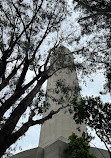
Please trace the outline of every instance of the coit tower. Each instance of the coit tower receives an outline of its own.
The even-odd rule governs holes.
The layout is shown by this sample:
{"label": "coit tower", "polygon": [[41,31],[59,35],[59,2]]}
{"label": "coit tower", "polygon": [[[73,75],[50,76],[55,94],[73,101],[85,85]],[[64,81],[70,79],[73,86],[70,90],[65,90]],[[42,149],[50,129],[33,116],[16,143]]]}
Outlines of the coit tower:
{"label": "coit tower", "polygon": [[[69,105],[71,101],[74,97],[80,98],[80,90],[78,81],[75,67],[74,62],[74,58],[72,53],[65,47],[61,46],[55,50],[52,57],[51,62],[53,68],[53,72],[55,70],[54,76],[53,74],[48,80],[46,94],[47,92],[46,100],[46,104],[48,104],[49,105],[48,110],[44,111],[43,116],[43,117],[47,115],[52,110],[57,110],[59,107]],[[69,112],[69,107],[62,110],[57,114],[52,117],[53,118],[47,121],[41,126],[41,130],[39,144],[40,147],[45,147],[53,143],[54,142],[58,139],[63,139],[61,140],[67,141],[68,137],[73,133],[75,133],[79,136],[81,136],[83,131],[87,132],[86,131],[86,126],[85,124],[77,125],[73,119],[73,115]],[[80,127],[80,131],[78,130]]]}

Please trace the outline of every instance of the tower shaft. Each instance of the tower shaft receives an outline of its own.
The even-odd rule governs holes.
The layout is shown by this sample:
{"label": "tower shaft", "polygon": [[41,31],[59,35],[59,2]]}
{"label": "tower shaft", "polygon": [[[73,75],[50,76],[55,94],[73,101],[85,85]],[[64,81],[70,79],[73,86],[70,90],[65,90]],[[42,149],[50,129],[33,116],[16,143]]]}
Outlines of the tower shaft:
{"label": "tower shaft", "polygon": [[[74,62],[73,55],[68,49],[64,47],[61,47],[57,49],[56,48],[55,55],[52,59],[51,63],[53,63],[55,60],[54,69],[58,69],[62,65],[63,68],[62,68],[56,72],[53,76],[48,79],[47,88],[47,96],[46,101],[49,105],[49,109],[45,112],[44,112],[43,116],[45,116],[52,110],[57,110],[59,107],[68,105],[73,98],[75,96],[79,98],[80,97],[79,86],[79,85],[76,72],[74,66]],[[78,134],[76,135],[81,136],[83,131],[86,131],[86,127],[84,124],[80,125],[77,125],[73,119],[73,117],[69,112],[68,110],[69,108],[61,110],[58,114],[57,114],[52,117],[53,118],[49,120],[44,123],[41,127],[41,132],[40,137],[39,146],[44,147],[45,147],[48,145],[49,145],[61,137],[62,138],[67,140],[68,138],[72,133],[72,132]],[[79,132],[77,128],[79,128],[80,126],[81,131]]]}

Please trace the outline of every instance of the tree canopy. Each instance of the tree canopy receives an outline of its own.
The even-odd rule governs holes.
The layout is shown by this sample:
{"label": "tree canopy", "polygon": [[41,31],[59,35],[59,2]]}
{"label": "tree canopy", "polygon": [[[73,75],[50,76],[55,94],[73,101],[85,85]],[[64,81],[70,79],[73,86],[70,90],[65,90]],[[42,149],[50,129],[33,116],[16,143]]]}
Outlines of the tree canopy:
{"label": "tree canopy", "polygon": [[65,157],[68,158],[81,158],[79,157],[84,158],[96,158],[95,156],[89,153],[89,148],[90,148],[88,144],[90,143],[83,137],[79,137],[74,133],[73,132],[71,136],[69,136],[69,141],[68,146],[65,151]]}
{"label": "tree canopy", "polygon": [[[87,45],[87,46],[82,48],[83,56],[87,57],[91,65],[96,66],[97,69],[104,69],[105,71],[104,76],[105,74],[106,79],[106,83],[104,86],[105,92],[111,92],[111,53],[110,55],[111,47],[111,24],[111,1],[109,0],[97,0],[99,1],[93,0],[73,0],[74,5],[74,9],[78,10],[82,13],[81,14],[78,20],[78,21],[81,26],[82,36],[86,36],[87,34],[87,41],[86,39]],[[93,34],[95,34],[89,41],[88,38]]]}
{"label": "tree canopy", "polygon": [[73,0],[73,2],[77,2],[78,4],[79,5],[83,8],[87,10],[92,16],[92,17],[97,16],[103,15],[109,17],[111,17],[111,4],[110,0],[97,0],[99,1],[93,0],[82,0],[84,1],[80,0]]}
{"label": "tree canopy", "polygon": [[[18,138],[25,134],[29,127],[36,124],[40,124],[49,119],[61,109],[61,108],[56,111],[51,111],[48,116],[41,119],[36,119],[36,116],[41,114],[45,105],[43,100],[44,94],[42,87],[43,83],[61,67],[55,70],[52,68],[54,63],[50,64],[50,58],[54,52],[55,49],[59,46],[62,41],[58,36],[62,21],[66,18],[67,10],[66,4],[63,0],[59,2],[50,0],[33,0],[29,1],[21,0],[3,0],[5,1],[0,0],[0,63],[0,157],[4,154],[11,144],[15,143]],[[54,41],[51,41],[51,45],[45,53],[44,50],[40,53],[41,46],[45,47],[43,42],[50,43],[49,34],[51,35],[52,33],[56,33]],[[28,121],[18,124],[19,120],[26,114],[26,110],[27,111],[26,120]],[[32,73],[32,77],[27,82],[27,79]]]}
{"label": "tree canopy", "polygon": [[[97,0],[99,1],[91,0],[73,0],[74,5],[74,9],[78,10],[81,12],[81,16],[79,17],[78,21],[81,26],[82,36],[85,37],[85,36],[90,38],[90,40],[89,41],[87,37],[86,43],[87,41],[87,46],[83,47],[81,51],[82,52],[84,57],[88,60],[89,64],[92,68],[92,71],[96,71],[94,67],[99,70],[104,70],[104,74],[106,79],[106,83],[104,85],[104,91],[99,93],[102,95],[106,94],[108,91],[111,95],[111,41],[111,10],[111,1],[109,0]],[[101,97],[92,98],[94,97],[87,97],[82,99],[77,104],[77,100],[73,100],[74,110],[75,111],[74,115],[74,119],[75,119],[77,123],[81,123],[84,121],[89,126],[94,129],[95,129],[96,133],[98,136],[104,143],[109,152],[111,158],[111,151],[109,145],[111,145],[111,117],[110,119],[111,113],[111,105],[109,100],[109,103],[103,103],[100,98]],[[94,36],[92,35],[95,34]]]}
{"label": "tree canopy", "polygon": [[[71,33],[67,36],[65,31],[63,38],[60,33],[61,25],[64,20],[69,14],[68,10],[67,1],[61,0],[60,1],[56,0],[32,0],[28,1],[22,0],[0,0],[0,150],[0,157],[4,154],[11,144],[15,143],[17,139],[23,135],[30,127],[36,124],[40,124],[49,119],[55,114],[60,111],[61,108],[56,111],[52,111],[49,115],[44,118],[40,119],[35,118],[42,113],[44,108],[47,108],[45,104],[43,99],[45,95],[42,89],[43,83],[57,71],[60,67],[54,71],[53,66],[54,63],[50,64],[50,58],[54,53],[56,48],[59,47],[64,40],[69,43],[76,42],[75,46],[86,36],[90,39],[85,46],[83,45],[74,51],[74,55],[81,55],[84,59],[80,64],[78,63],[75,65],[77,69],[81,69],[84,74],[94,72],[98,69],[102,68],[106,70],[105,73],[107,80],[106,89],[110,92],[111,80],[110,53],[110,9],[107,11],[110,6],[110,2],[105,3],[106,5],[102,5],[102,9],[101,14],[99,8],[101,5],[100,1],[96,2],[97,1],[76,1],[75,10],[79,10],[80,14],[82,13],[82,17],[78,20],[81,26],[81,34],[76,36]],[[27,122],[22,122],[19,126],[18,124],[19,120],[26,114],[26,111],[28,111],[28,115],[26,117]],[[43,47],[50,47],[44,51]],[[90,13],[88,8],[92,8],[92,11]],[[28,80],[26,79],[32,75],[31,79]],[[87,7],[82,3],[86,4],[87,2]],[[105,15],[102,11],[106,11]],[[94,6],[97,6],[95,11]],[[88,37],[92,34],[91,38]],[[94,15],[98,13],[98,16]]]}
{"label": "tree canopy", "polygon": [[75,119],[76,123],[80,123],[80,124],[84,122],[85,124],[94,129],[97,135],[100,139],[105,145],[109,153],[109,154],[111,158],[111,147],[110,149],[111,143],[111,103],[103,103],[99,97],[94,98],[90,97],[85,97],[87,98],[81,98],[79,103],[75,97],[72,102],[74,113],[74,121]]}

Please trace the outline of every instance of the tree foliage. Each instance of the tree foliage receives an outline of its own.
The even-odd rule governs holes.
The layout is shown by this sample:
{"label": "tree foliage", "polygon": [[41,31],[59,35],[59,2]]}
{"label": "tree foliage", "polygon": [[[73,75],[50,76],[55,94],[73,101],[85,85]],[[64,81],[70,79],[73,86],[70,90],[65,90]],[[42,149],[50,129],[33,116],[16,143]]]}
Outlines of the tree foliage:
{"label": "tree foliage", "polygon": [[100,139],[105,145],[111,157],[111,152],[110,148],[111,142],[111,104],[109,103],[103,103],[100,99],[99,97],[94,98],[90,97],[88,99],[88,97],[86,98],[80,98],[82,99],[78,102],[76,98],[74,98],[72,102],[73,106],[74,114],[74,121],[75,119],[76,123],[80,123],[80,124],[84,122],[85,124],[94,129],[97,135]]}
{"label": "tree foliage", "polygon": [[[12,144],[28,130],[30,126],[43,123],[46,120],[51,118],[55,114],[60,111],[61,108],[56,111],[53,111],[48,115],[44,118],[40,119],[35,118],[42,113],[44,108],[47,108],[43,100],[44,94],[42,87],[43,83],[57,71],[60,67],[57,70],[53,69],[54,63],[50,64],[50,59],[53,54],[54,56],[55,49],[63,42],[64,38],[59,35],[61,26],[61,24],[66,17],[68,12],[66,2],[63,0],[32,0],[28,1],[22,0],[0,0],[0,150],[0,156],[4,154],[7,148]],[[96,28],[104,30],[104,26],[107,31],[104,36],[100,35],[94,36],[93,41],[95,41],[96,48],[90,45],[95,42],[89,42],[87,47],[82,46],[79,51],[75,50],[74,54],[78,54],[78,52],[85,57],[85,62],[82,62],[82,66],[78,64],[76,68],[82,68],[83,72],[85,67],[88,73],[97,68],[103,67],[106,68],[106,74],[108,81],[106,87],[108,87],[110,92],[110,53],[109,55],[110,45],[107,43],[111,41],[108,39],[110,34],[109,33],[110,12],[108,12],[107,15],[100,15],[101,22],[96,20],[97,27]],[[90,17],[86,18],[83,17],[80,21],[82,32],[81,37],[83,37],[85,33],[91,34],[91,27],[95,27],[95,24],[93,20],[90,20]],[[26,114],[27,110],[29,114],[26,118],[27,121],[19,124],[20,119]],[[79,10],[82,7],[82,15],[86,15],[86,9],[83,5],[79,5]],[[74,36],[71,40],[79,41],[80,37]],[[49,45],[49,49],[45,51],[41,48],[47,46],[45,45]],[[53,40],[50,40],[50,38],[53,34],[54,32]],[[28,81],[26,79],[32,75],[31,79]],[[65,41],[68,40],[69,36],[65,37]],[[101,24],[103,20],[105,26],[101,25]],[[89,46],[93,51],[92,52],[89,50]],[[88,16],[92,13],[88,11]],[[90,5],[90,1],[86,5]],[[81,1],[76,2],[80,4]],[[106,22],[109,18],[109,20],[106,24]],[[56,58],[54,62],[58,60]]]}
{"label": "tree foliage", "polygon": [[65,154],[66,156],[64,157],[69,158],[96,158],[95,156],[89,153],[89,148],[90,148],[88,144],[90,143],[83,137],[79,137],[76,135],[74,134],[76,133],[71,133],[73,134],[69,137],[69,141],[67,149],[65,150]]}
{"label": "tree foliage", "polygon": [[[101,92],[100,94],[106,94],[108,91],[111,95],[111,39],[111,8],[111,1],[109,0],[97,0],[99,1],[93,0],[73,0],[74,8],[80,11],[81,15],[78,20],[80,25],[81,25],[82,35],[84,37],[88,37],[92,36],[93,37],[89,39],[91,40],[87,40],[87,46],[82,48],[82,52],[83,56],[87,58],[89,65],[97,67],[95,68],[105,70],[104,74],[106,78],[106,82],[104,85],[104,91],[103,93]],[[73,100],[74,112],[75,110],[74,119],[75,119],[77,123],[81,123],[84,121],[90,127],[95,129],[96,133],[101,140],[102,141],[103,141],[107,148],[111,158],[111,151],[108,145],[111,145],[111,104],[109,103],[103,103],[98,96],[97,98],[88,97],[87,98],[83,99],[79,102],[78,103],[76,99]],[[92,71],[95,70],[96,69],[92,69]]]}
{"label": "tree foliage", "polygon": [[[0,157],[5,153],[7,148],[14,143],[15,143],[18,138],[25,134],[29,127],[36,124],[40,124],[49,119],[55,114],[60,111],[61,107],[56,111],[52,111],[45,117],[41,119],[36,118],[36,116],[41,114],[45,105],[43,101],[44,93],[42,89],[42,86],[45,81],[57,71],[60,67],[54,71],[53,66],[54,63],[50,64],[50,58],[53,54],[56,48],[60,45],[60,41],[63,42],[58,36],[60,28],[62,22],[65,18],[67,13],[66,3],[64,1],[40,0],[33,0],[29,1],[21,0],[3,0],[5,1],[0,0],[0,63]],[[40,53],[41,46],[42,47],[46,41],[46,43],[50,42],[49,37],[54,32],[56,37],[57,34],[57,38],[55,37],[54,41],[51,41],[51,45],[46,53],[42,49]],[[19,124],[19,120],[25,115],[27,110],[26,121]],[[33,74],[31,78],[28,82],[27,79],[32,74]]]}
{"label": "tree foliage", "polygon": [[77,2],[79,6],[80,6],[84,9],[88,11],[92,16],[92,17],[97,16],[98,16],[102,15],[110,18],[111,16],[111,4],[110,0],[97,0],[99,1],[93,0],[82,0],[84,1],[80,0],[73,0],[73,2]]}
{"label": "tree foliage", "polygon": [[[110,55],[111,47],[111,24],[111,1],[109,0],[97,0],[99,1],[93,0],[73,0],[74,5],[74,9],[76,9],[80,11],[81,13],[81,15],[78,20],[80,25],[81,25],[82,35],[83,37],[87,36],[87,45],[86,47],[83,47],[82,52],[83,52],[83,56],[87,56],[87,60],[89,60],[90,64],[94,66],[96,66],[97,69],[104,69],[105,71],[104,76],[105,74],[106,80],[106,84],[104,85],[105,93],[110,92],[111,92],[111,53]],[[89,41],[88,38],[92,35],[93,33],[94,35]]]}

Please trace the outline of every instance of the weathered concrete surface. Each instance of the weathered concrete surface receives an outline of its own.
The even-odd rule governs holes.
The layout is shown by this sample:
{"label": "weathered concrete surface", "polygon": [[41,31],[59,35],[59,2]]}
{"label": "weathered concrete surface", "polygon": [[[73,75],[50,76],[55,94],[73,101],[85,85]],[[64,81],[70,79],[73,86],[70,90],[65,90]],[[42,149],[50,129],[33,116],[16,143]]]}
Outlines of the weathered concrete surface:
{"label": "weathered concrete surface", "polygon": [[[61,64],[63,68],[56,72],[53,76],[48,79],[47,88],[47,96],[46,101],[49,105],[50,104],[49,110],[46,111],[48,112],[44,112],[43,116],[45,116],[52,110],[57,110],[59,107],[64,106],[65,106],[70,103],[74,96],[80,97],[80,93],[78,89],[79,87],[77,76],[74,65],[74,59],[73,55],[68,49],[64,47],[61,47],[55,51],[55,56],[53,57],[53,61],[50,61],[53,63],[57,56],[57,63],[54,64],[54,68],[57,69],[57,68],[61,68]],[[83,131],[87,132],[86,131],[86,127],[84,124],[80,125],[77,125],[73,119],[71,114],[69,114],[68,110],[64,109],[66,110],[62,110],[56,115],[54,115],[52,119],[47,121],[42,125],[41,130],[39,145],[40,147],[44,147],[52,143],[60,137],[63,136],[64,138],[68,138],[72,133],[72,132],[78,134],[76,135],[81,136]],[[76,129],[79,127],[81,127],[81,132],[80,132]],[[57,54],[58,52],[60,56],[58,58],[58,54]]]}
{"label": "weathered concrete surface", "polygon": [[30,149],[32,150],[27,150],[18,154],[15,155],[10,158],[44,158],[44,149],[40,148],[39,146],[38,148]]}
{"label": "weathered concrete surface", "polygon": [[90,153],[93,154],[98,158],[110,158],[108,151],[106,150],[101,149],[92,147],[90,149]]}
{"label": "weathered concrete surface", "polygon": [[64,153],[65,155],[64,150],[67,146],[67,143],[58,139],[57,141],[56,141],[52,144],[44,148],[44,158],[64,158]]}
{"label": "weathered concrete surface", "polygon": [[[64,158],[65,155],[64,150],[65,148],[66,150],[67,144],[67,140],[65,138],[61,137],[53,143],[49,145],[44,148],[40,148],[40,147],[25,151],[15,155],[10,158]],[[90,149],[90,153],[94,154],[97,158],[110,158],[108,152],[105,150],[91,147]]]}

